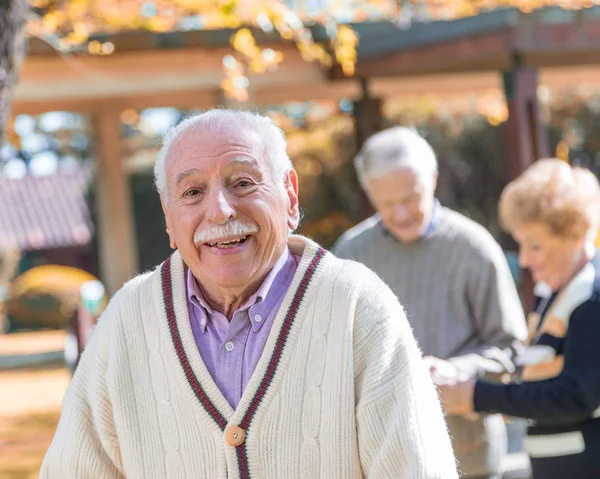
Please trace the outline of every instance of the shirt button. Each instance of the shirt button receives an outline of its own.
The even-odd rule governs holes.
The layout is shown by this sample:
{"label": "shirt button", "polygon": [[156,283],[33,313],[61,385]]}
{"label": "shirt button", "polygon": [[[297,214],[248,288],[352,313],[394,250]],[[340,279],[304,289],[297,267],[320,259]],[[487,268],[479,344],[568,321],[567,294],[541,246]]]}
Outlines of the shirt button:
{"label": "shirt button", "polygon": [[225,349],[229,352],[233,351],[233,350],[235,347],[234,343],[230,341],[226,343],[225,344]]}
{"label": "shirt button", "polygon": [[262,317],[258,314],[254,316],[254,318],[255,322],[260,323],[262,321]]}
{"label": "shirt button", "polygon": [[238,426],[231,426],[225,430],[226,439],[227,443],[232,446],[235,447],[239,446],[243,444],[245,440],[246,434],[245,430]]}

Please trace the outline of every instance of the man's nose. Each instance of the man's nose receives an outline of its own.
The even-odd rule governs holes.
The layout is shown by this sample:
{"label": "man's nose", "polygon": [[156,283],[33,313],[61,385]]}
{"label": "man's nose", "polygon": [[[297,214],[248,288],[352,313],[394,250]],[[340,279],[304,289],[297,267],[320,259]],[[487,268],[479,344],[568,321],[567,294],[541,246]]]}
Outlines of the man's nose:
{"label": "man's nose", "polygon": [[235,217],[235,210],[228,201],[226,193],[221,189],[216,189],[211,192],[208,198],[206,216],[212,222],[218,224],[223,224]]}
{"label": "man's nose", "polygon": [[527,253],[521,248],[519,251],[518,259],[519,265],[522,268],[527,268],[529,265],[529,261]]}
{"label": "man's nose", "polygon": [[407,208],[403,205],[399,204],[400,205],[395,205],[394,208],[393,213],[395,222],[396,221],[403,221],[407,219],[409,215],[408,214]]}

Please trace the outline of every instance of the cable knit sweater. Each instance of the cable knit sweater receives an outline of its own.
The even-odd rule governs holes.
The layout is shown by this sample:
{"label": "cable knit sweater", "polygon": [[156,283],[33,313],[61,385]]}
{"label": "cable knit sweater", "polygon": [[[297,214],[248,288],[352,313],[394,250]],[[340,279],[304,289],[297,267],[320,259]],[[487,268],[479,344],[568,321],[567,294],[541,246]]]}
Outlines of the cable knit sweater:
{"label": "cable knit sweater", "polygon": [[[184,265],[177,252],[153,272],[133,279],[115,295],[99,322],[67,392],[57,432],[43,462],[40,477],[61,479],[264,478],[457,478],[455,464],[439,403],[402,308],[393,294],[369,269],[351,261],[339,260],[306,238],[292,236],[288,244],[293,254],[303,255],[295,276],[274,323],[263,354],[235,412],[212,381],[195,344],[186,307]],[[232,427],[245,432],[245,440],[237,446],[230,445]]]}

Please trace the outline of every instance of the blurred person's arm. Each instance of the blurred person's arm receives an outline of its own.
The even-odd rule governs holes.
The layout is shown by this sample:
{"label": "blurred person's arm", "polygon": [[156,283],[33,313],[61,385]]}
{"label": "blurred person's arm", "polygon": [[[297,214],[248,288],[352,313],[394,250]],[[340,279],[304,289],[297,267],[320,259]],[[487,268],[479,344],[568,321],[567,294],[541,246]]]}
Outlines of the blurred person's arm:
{"label": "blurred person's arm", "polygon": [[506,259],[503,252],[497,243],[491,241],[485,248],[477,248],[469,259],[470,273],[466,294],[472,314],[478,344],[473,347],[464,348],[456,352],[450,360],[460,371],[473,376],[488,374],[498,375],[515,372],[514,359],[527,334],[526,325],[521,303]]}
{"label": "blurred person's arm", "polygon": [[119,479],[124,477],[119,444],[114,423],[109,388],[106,382],[110,348],[110,322],[104,317],[113,313],[110,307],[104,314],[84,352],[71,383],[66,393],[57,430],[44,459],[40,473],[39,479],[91,478],[104,478]]}
{"label": "blurred person's arm", "polygon": [[372,273],[373,277],[358,303],[354,319],[354,358],[357,434],[362,471],[365,478],[393,477],[400,479],[448,479],[457,478],[456,465],[448,433],[436,391],[427,372],[405,314],[393,293]]}
{"label": "blurred person's arm", "polygon": [[585,303],[577,308],[571,316],[563,354],[564,364],[562,372],[555,378],[540,381],[506,385],[489,383],[481,380],[476,383],[474,394],[474,405],[476,410],[502,413],[508,415],[542,421],[546,424],[571,424],[588,420],[600,406],[600,298]]}

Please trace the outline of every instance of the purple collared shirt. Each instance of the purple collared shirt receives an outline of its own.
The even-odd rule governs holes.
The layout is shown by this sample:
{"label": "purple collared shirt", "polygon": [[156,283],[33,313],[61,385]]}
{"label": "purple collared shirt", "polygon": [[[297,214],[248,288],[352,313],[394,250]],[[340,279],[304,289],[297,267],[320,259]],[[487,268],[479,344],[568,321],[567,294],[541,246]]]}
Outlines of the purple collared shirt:
{"label": "purple collared shirt", "polygon": [[194,338],[203,360],[216,385],[232,407],[236,408],[261,356],[275,318],[296,271],[300,258],[291,254],[287,247],[282,255],[268,274],[260,287],[233,315],[230,322],[223,314],[212,310],[205,300],[192,272],[188,269],[187,280],[187,304]]}

